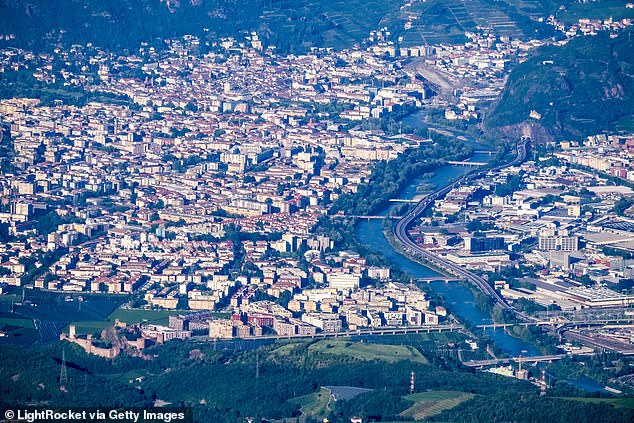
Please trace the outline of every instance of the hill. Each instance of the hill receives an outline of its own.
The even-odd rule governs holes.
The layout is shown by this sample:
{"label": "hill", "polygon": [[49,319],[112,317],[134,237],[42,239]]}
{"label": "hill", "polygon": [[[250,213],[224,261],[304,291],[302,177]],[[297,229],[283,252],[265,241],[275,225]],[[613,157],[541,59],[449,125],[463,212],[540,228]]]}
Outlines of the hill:
{"label": "hill", "polygon": [[484,123],[486,129],[493,134],[514,137],[521,135],[530,135],[534,138],[546,140],[576,139],[608,130],[612,131],[618,129],[619,124],[630,119],[634,113],[634,42],[631,30],[620,34],[616,39],[605,33],[594,36],[576,38],[563,46],[549,46],[539,49],[534,57],[517,66],[511,73],[499,101],[494,105]]}
{"label": "hill", "polygon": [[285,0],[114,0],[104,1],[82,0],[67,0],[56,2],[45,0],[0,0],[0,35],[12,34],[15,38],[1,43],[38,50],[44,46],[58,44],[85,44],[89,42],[110,50],[137,49],[140,43],[188,34],[199,36],[203,39],[213,34],[219,37],[230,36],[237,37],[248,31],[257,31],[263,39],[265,45],[274,45],[282,52],[302,51],[313,46],[348,47],[363,40],[371,30],[376,29],[385,16],[398,9],[401,3],[397,0],[370,0],[366,2],[318,1],[299,0],[292,2]]}
{"label": "hill", "polygon": [[561,2],[529,0],[428,0],[424,2],[407,2],[403,0],[202,0],[68,0],[54,2],[49,0],[0,0],[0,47],[11,45],[38,51],[44,46],[92,43],[108,50],[136,50],[141,42],[150,42],[190,34],[204,39],[213,35],[220,37],[232,36],[237,37],[249,31],[257,31],[265,46],[274,44],[281,53],[305,51],[311,47],[329,47],[337,49],[351,47],[369,37],[371,31],[387,27],[390,33],[389,39],[404,47],[426,44],[465,42],[464,31],[473,31],[482,26],[490,28],[497,34],[523,38],[549,36],[552,30],[542,19],[555,11]]}

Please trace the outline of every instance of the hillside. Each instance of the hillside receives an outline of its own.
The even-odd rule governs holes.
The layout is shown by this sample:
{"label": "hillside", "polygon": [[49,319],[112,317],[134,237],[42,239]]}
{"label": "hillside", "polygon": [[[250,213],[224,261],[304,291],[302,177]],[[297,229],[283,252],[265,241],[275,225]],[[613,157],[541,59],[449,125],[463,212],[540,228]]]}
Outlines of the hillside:
{"label": "hillside", "polygon": [[[415,45],[464,42],[464,31],[473,31],[480,26],[488,27],[498,34],[521,38],[549,36],[552,29],[537,19],[548,16],[560,4],[574,1],[529,0],[518,2],[514,0],[433,0],[409,2],[402,0],[202,0],[0,0],[0,48],[9,45],[35,50],[57,44],[85,44],[89,42],[109,50],[137,49],[139,43],[188,34],[207,37],[213,34],[220,36],[238,36],[247,31],[257,31],[265,45],[275,45],[280,52],[302,52],[314,46],[320,47],[345,48],[361,43],[374,30],[386,27],[390,30],[390,39],[405,47]],[[3,35],[16,36],[7,41]]]}
{"label": "hillside", "polygon": [[399,8],[401,2],[397,0],[370,0],[361,4],[358,0],[349,2],[338,1],[278,0],[113,0],[105,1],[83,0],[66,0],[55,2],[44,0],[0,0],[0,35],[11,34],[16,38],[8,42],[0,42],[0,47],[8,44],[36,50],[45,46],[58,43],[74,43],[83,44],[90,42],[107,49],[137,49],[141,41],[148,42],[159,39],[190,34],[204,38],[212,34],[219,36],[238,36],[246,31],[257,31],[266,45],[276,45],[281,52],[303,51],[313,46],[349,47],[367,37],[370,31],[376,29],[384,17]]}
{"label": "hillside", "polygon": [[493,105],[485,121],[485,127],[490,133],[512,137],[527,135],[546,140],[575,139],[607,130],[618,130],[631,119],[634,112],[634,41],[630,30],[613,39],[606,32],[593,37],[579,37],[561,47],[549,46],[538,50],[535,56],[518,66],[512,71],[499,101]]}

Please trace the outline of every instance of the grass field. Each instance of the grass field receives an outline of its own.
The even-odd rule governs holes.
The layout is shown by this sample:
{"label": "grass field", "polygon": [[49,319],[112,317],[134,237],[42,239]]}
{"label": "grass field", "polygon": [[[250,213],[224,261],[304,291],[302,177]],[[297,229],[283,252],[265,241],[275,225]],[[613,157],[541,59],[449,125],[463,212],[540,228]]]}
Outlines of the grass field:
{"label": "grass field", "polygon": [[304,342],[292,342],[285,344],[281,345],[273,350],[272,353],[278,355],[282,356],[286,356],[288,355],[298,348],[306,345],[308,343]]}
{"label": "grass field", "polygon": [[38,334],[37,330],[28,328],[21,327],[15,330],[13,330],[7,333],[6,336],[0,337],[0,345],[7,344],[27,346],[35,342],[38,338]]}
{"label": "grass field", "polygon": [[33,321],[31,319],[21,318],[0,318],[0,326],[4,324],[12,326],[28,328],[33,329],[34,327]]}
{"label": "grass field", "polygon": [[427,360],[415,348],[401,345],[387,345],[368,343],[345,341],[347,340],[323,340],[309,346],[309,351],[340,355],[345,355],[363,360],[379,360],[391,363],[402,360],[409,360],[420,363],[427,363]]}
{"label": "grass field", "polygon": [[562,21],[569,24],[578,22],[580,18],[602,19],[613,18],[613,20],[620,20],[624,18],[634,18],[634,9],[627,9],[625,6],[626,2],[621,0],[604,0],[600,2],[570,2],[564,11],[557,13],[556,17]]}
{"label": "grass field", "polygon": [[305,415],[316,418],[325,416],[331,411],[329,407],[330,401],[330,392],[324,388],[320,388],[320,390],[314,393],[291,399],[290,402],[300,404],[301,408],[301,412]]}
{"label": "grass field", "polygon": [[[107,317],[107,320],[74,321],[70,323],[76,325],[76,334],[85,334],[99,332],[105,328],[113,326],[116,319],[129,324],[146,322],[161,325],[167,325],[169,316],[183,313],[183,311],[169,310],[143,310],[117,309]],[[66,328],[65,332],[69,332]]]}
{"label": "grass field", "polygon": [[435,415],[439,414],[443,411],[453,408],[462,403],[474,397],[474,394],[455,391],[431,391],[427,392],[423,392],[410,395],[403,397],[407,400],[414,401],[412,406],[400,414],[400,416],[413,418],[416,420],[424,420]]}
{"label": "grass field", "polygon": [[140,323],[144,321],[155,324],[163,325],[167,325],[169,316],[183,313],[183,311],[171,310],[141,310],[121,309],[117,309],[108,316],[108,320],[114,323],[115,319],[119,319],[119,321],[127,323]]}
{"label": "grass field", "polygon": [[16,302],[20,301],[21,297],[19,295],[13,294],[8,294],[4,295],[0,295],[0,302]]}
{"label": "grass field", "polygon": [[562,399],[581,402],[591,403],[595,404],[600,403],[604,403],[616,407],[634,409],[634,398],[593,398],[571,397],[556,397]]}

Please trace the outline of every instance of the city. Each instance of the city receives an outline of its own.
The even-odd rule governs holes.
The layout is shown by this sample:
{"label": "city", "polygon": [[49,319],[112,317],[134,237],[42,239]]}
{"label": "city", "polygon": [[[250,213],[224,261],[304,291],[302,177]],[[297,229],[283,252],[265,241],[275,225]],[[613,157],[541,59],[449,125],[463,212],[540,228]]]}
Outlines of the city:
{"label": "city", "polygon": [[[77,360],[105,359],[124,370],[119,377],[137,392],[120,393],[141,406],[151,403],[142,391],[155,392],[151,404],[173,404],[162,385],[172,366],[138,370],[125,360],[167,360],[170,348],[188,350],[187,360],[205,360],[204,356],[238,354],[218,361],[255,364],[255,381],[260,379],[260,369],[291,358],[316,361],[335,352],[349,360],[374,360],[399,366],[439,364],[442,369],[499,380],[545,398],[576,397],[551,377],[583,391],[577,373],[602,397],[632,400],[634,339],[634,129],[604,129],[584,136],[546,137],[542,127],[554,113],[537,107],[525,113],[518,128],[487,137],[487,117],[506,96],[514,68],[534,63],[547,71],[560,65],[553,60],[534,59],[539,52],[603,36],[615,43],[630,43],[632,19],[580,17],[571,24],[551,15],[539,22],[557,35],[550,38],[525,38],[499,33],[499,27],[482,25],[464,32],[464,43],[413,44],[384,27],[371,30],[362,47],[339,49],[311,47],[304,54],[282,54],[255,30],[236,37],[201,38],[193,34],[163,39],[160,46],[142,41],[138,50],[123,54],[88,43],[41,52],[15,47],[0,48],[0,75],[16,87],[32,83],[41,95],[0,98],[0,348],[55,348],[55,372],[62,393],[73,389],[66,375],[66,350]],[[345,404],[377,388],[373,382],[323,385],[290,396],[323,395]],[[287,401],[277,411],[257,411],[262,419],[333,419],[329,403],[311,414]],[[414,404],[446,403],[423,396],[415,383],[423,370],[399,372]],[[406,31],[418,26],[417,1],[403,4]],[[406,421],[442,416],[453,422],[459,415],[422,413],[408,409],[399,414]],[[607,99],[625,99],[629,85],[622,81],[605,91]],[[340,415],[341,421],[379,421],[353,408]],[[457,403],[471,404],[474,395],[450,386]],[[194,411],[221,419],[201,398]],[[583,126],[593,119],[571,116]],[[597,366],[610,370],[598,377]],[[248,421],[255,412],[237,418]]]}

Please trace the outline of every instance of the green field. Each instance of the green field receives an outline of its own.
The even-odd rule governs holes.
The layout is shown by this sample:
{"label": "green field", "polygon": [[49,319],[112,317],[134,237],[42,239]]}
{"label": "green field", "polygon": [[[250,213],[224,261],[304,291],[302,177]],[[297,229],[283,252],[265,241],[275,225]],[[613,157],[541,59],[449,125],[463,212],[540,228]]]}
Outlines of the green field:
{"label": "green field", "polygon": [[[277,355],[286,356],[290,354],[295,350],[299,348],[307,345],[307,342],[291,342],[289,343],[283,344],[281,345],[277,348],[272,351],[272,353]],[[276,343],[280,345],[280,342]]]}
{"label": "green field", "polygon": [[[146,322],[153,324],[163,325],[167,326],[169,316],[183,313],[183,311],[171,310],[146,310],[124,309],[117,309],[108,316],[107,320],[75,321],[70,323],[76,325],[76,334],[85,334],[99,332],[105,328],[113,326],[116,319],[127,324],[132,324]],[[69,332],[66,328],[65,332]]]}
{"label": "green field", "polygon": [[33,321],[31,319],[21,318],[0,318],[0,326],[3,325],[8,325],[12,326],[28,328],[33,329],[34,327]]}
{"label": "green field", "polygon": [[413,418],[416,420],[424,420],[428,418],[441,413],[441,412],[455,407],[462,403],[471,399],[475,396],[474,394],[455,391],[430,391],[428,392],[423,392],[410,395],[403,397],[407,400],[416,402],[411,407],[401,413],[400,416]]}
{"label": "green field", "polygon": [[9,331],[6,336],[0,337],[0,345],[8,344],[17,345],[28,346],[37,341],[38,337],[38,332],[34,329],[22,327],[14,330]]}
{"label": "green field", "polygon": [[4,295],[0,295],[0,302],[19,302],[21,299],[22,298],[18,295],[14,294],[8,294]]}
{"label": "green field", "polygon": [[119,319],[119,321],[127,323],[140,323],[146,321],[149,323],[161,325],[167,325],[169,316],[174,315],[182,314],[184,311],[172,310],[144,310],[122,309],[117,309],[108,316],[108,320],[114,323],[115,319]]}
{"label": "green field", "polygon": [[571,2],[567,5],[565,10],[557,13],[556,17],[562,21],[569,24],[576,23],[580,18],[601,19],[606,19],[611,17],[614,20],[620,20],[626,18],[634,19],[634,9],[627,9],[625,6],[626,2],[619,0],[605,0],[598,2]]}
{"label": "green field", "polygon": [[412,347],[400,345],[388,345],[347,341],[343,340],[323,340],[309,346],[309,351],[316,352],[339,355],[344,355],[363,360],[379,360],[391,363],[402,360],[409,360],[424,364],[428,362],[419,351]]}
{"label": "green field", "polygon": [[614,407],[634,409],[634,398],[593,398],[571,397],[557,397],[557,398],[566,400],[597,404],[602,403],[608,404]]}
{"label": "green field", "polygon": [[302,414],[316,418],[326,416],[331,410],[329,407],[331,395],[329,391],[322,387],[320,390],[314,393],[291,399],[289,402],[300,404]]}

